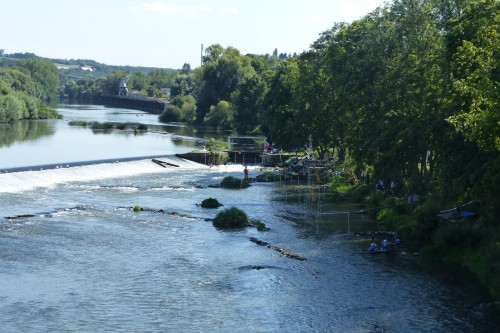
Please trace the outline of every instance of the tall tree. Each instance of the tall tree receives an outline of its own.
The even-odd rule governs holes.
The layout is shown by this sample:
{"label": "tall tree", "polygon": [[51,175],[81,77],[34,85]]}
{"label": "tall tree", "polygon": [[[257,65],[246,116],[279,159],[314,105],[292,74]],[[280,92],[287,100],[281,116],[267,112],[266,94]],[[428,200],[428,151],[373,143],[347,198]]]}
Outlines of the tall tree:
{"label": "tall tree", "polygon": [[258,127],[263,108],[263,103],[264,97],[267,91],[267,87],[264,81],[257,74],[243,79],[240,85],[233,93],[231,97],[234,108],[234,124],[237,131],[242,134],[251,132],[257,127]]}
{"label": "tall tree", "polygon": [[251,65],[251,60],[249,57],[241,56],[237,49],[230,47],[221,50],[219,45],[217,44],[206,49],[211,51],[209,59],[196,75],[198,82],[198,86],[195,92],[198,107],[197,110],[197,116],[198,122],[202,123],[205,116],[210,110],[210,107],[216,105],[221,101],[231,101],[231,96],[238,88],[241,82],[247,77],[255,75],[255,71]]}
{"label": "tall tree", "polygon": [[270,137],[277,145],[286,149],[290,150],[303,146],[305,137],[298,135],[295,127],[297,116],[300,111],[296,104],[294,97],[298,90],[300,72],[298,60],[294,58],[282,63],[276,72],[270,83],[269,90],[264,103],[266,111],[264,116],[262,125],[264,133]]}
{"label": "tall tree", "polygon": [[474,0],[469,3],[461,17],[450,22],[451,30],[449,37],[450,54],[453,54],[452,61],[452,70],[455,105],[459,108],[460,112],[450,118],[450,122],[468,139],[476,143],[484,150],[500,151],[500,92],[500,2],[493,0]]}
{"label": "tall tree", "polygon": [[48,103],[55,103],[57,99],[59,81],[56,67],[53,63],[37,59],[22,59],[17,62],[17,68],[29,75],[35,83],[37,87],[36,96],[38,98],[43,102]]}

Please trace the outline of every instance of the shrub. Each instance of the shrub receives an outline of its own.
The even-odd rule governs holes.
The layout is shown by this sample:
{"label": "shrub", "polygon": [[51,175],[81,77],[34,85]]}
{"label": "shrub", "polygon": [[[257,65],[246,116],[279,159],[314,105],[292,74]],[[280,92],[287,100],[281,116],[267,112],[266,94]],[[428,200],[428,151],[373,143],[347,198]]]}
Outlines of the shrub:
{"label": "shrub", "polygon": [[443,262],[452,263],[459,263],[463,262],[464,256],[468,248],[475,248],[480,245],[484,235],[481,230],[466,224],[454,223],[443,225],[434,233],[433,242],[432,244],[424,248],[423,254],[430,258],[437,258]]}
{"label": "shrub", "polygon": [[245,212],[235,207],[232,207],[219,212],[213,221],[213,225],[218,228],[225,229],[241,228],[247,225],[249,221],[248,217]]}
{"label": "shrub", "polygon": [[135,212],[138,212],[142,210],[141,206],[137,205],[136,204],[133,208],[134,213]]}
{"label": "shrub", "polygon": [[271,172],[265,172],[261,174],[256,176],[256,181],[261,182],[274,182],[276,178],[277,175],[275,173]]}
{"label": "shrub", "polygon": [[465,262],[467,266],[488,288],[492,296],[496,299],[500,299],[500,245],[495,242],[491,242],[484,245],[478,250],[468,251],[465,256]]}
{"label": "shrub", "polygon": [[143,131],[147,131],[148,129],[147,125],[143,124],[139,124],[137,127],[138,130]]}
{"label": "shrub", "polygon": [[109,122],[105,122],[107,123],[102,124],[103,128],[102,126],[103,130],[107,130],[108,131],[113,129],[114,128],[114,124]]}
{"label": "shrub", "polygon": [[206,208],[217,208],[221,206],[222,206],[222,204],[218,202],[218,200],[214,198],[208,198],[204,200],[203,200],[201,204],[201,207]]}
{"label": "shrub", "polygon": [[169,122],[179,122],[181,118],[182,110],[178,106],[172,105],[168,105],[170,106],[167,106],[159,117],[159,121],[162,122],[168,123]]}
{"label": "shrub", "polygon": [[417,219],[411,214],[400,213],[400,208],[396,205],[391,205],[391,207],[386,207],[381,209],[377,214],[376,219],[378,223],[383,223],[386,230],[391,230],[396,232],[400,237],[409,238],[414,236],[416,230],[418,225]]}
{"label": "shrub", "polygon": [[85,127],[90,125],[92,123],[85,121],[81,121],[73,120],[68,123],[69,126],[80,126]]}
{"label": "shrub", "polygon": [[268,229],[264,223],[258,220],[252,220],[251,219],[250,224],[257,228],[258,231],[264,231],[268,230]]}
{"label": "shrub", "polygon": [[425,240],[429,241],[432,236],[439,226],[439,219],[437,215],[439,208],[439,200],[436,198],[431,198],[424,203],[415,207],[414,211],[414,215],[418,221],[414,236],[418,239]]}
{"label": "shrub", "polygon": [[357,203],[359,203],[363,201],[370,191],[366,186],[362,185],[355,185],[337,184],[333,189],[331,184],[329,184],[331,190],[327,194],[327,200],[335,202],[342,201],[351,201]]}
{"label": "shrub", "polygon": [[240,188],[246,188],[250,186],[249,180],[247,179],[242,179],[235,177],[231,176],[227,176],[221,181],[220,186],[224,188],[233,188],[231,189]]}

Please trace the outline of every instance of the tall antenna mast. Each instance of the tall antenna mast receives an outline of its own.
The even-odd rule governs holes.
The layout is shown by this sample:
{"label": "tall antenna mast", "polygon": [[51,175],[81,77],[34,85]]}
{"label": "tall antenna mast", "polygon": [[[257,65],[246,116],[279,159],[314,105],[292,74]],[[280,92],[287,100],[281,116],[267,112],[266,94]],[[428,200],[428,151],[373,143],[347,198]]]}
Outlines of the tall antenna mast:
{"label": "tall antenna mast", "polygon": [[203,49],[203,44],[201,44],[201,59],[200,57],[201,61],[201,67],[203,64],[203,51],[204,47]]}

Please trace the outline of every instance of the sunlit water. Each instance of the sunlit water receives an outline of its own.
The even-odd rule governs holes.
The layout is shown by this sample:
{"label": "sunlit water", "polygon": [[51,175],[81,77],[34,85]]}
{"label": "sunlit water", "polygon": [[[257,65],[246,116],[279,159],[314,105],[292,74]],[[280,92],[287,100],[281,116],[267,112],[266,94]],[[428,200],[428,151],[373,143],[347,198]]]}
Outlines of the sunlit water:
{"label": "sunlit water", "polygon": [[[219,140],[220,134],[214,133],[200,132],[190,128],[172,124],[162,124],[158,122],[158,116],[149,114],[142,111],[114,108],[110,108],[94,105],[60,105],[56,110],[65,118],[56,120],[23,121],[9,124],[0,124],[0,172],[11,169],[31,166],[40,168],[44,168],[49,165],[60,164],[64,167],[67,163],[102,160],[116,160],[128,158],[138,158],[148,156],[160,156],[168,154],[184,153],[204,146],[206,139],[214,137]],[[93,130],[89,127],[70,126],[70,121],[82,121],[104,123],[139,124],[147,125],[148,131],[136,133],[132,129],[109,131]]]}
{"label": "sunlit water", "polygon": [[[374,229],[373,222],[355,214],[324,215],[317,219],[317,212],[349,211],[349,207],[334,207],[323,202],[283,182],[274,184],[254,183],[249,189],[231,190],[214,187],[227,175],[242,177],[242,165],[208,167],[177,158],[170,154],[162,159],[180,167],[162,168],[148,159],[43,170],[0,174],[0,332],[353,332],[494,332],[500,325],[498,314],[483,303],[486,299],[477,286],[468,286],[430,271],[414,255],[367,255],[368,240],[346,232]],[[225,232],[214,228],[210,220],[220,210],[233,206],[243,209],[250,218],[264,222],[271,229],[262,233],[253,228]],[[271,247],[261,246],[251,241],[253,237],[296,254],[306,260],[289,259]],[[225,205],[215,210],[200,208],[199,203],[209,197],[216,198]],[[250,177],[260,174],[260,168],[251,166]],[[132,206],[142,206],[144,211],[134,212]]]}

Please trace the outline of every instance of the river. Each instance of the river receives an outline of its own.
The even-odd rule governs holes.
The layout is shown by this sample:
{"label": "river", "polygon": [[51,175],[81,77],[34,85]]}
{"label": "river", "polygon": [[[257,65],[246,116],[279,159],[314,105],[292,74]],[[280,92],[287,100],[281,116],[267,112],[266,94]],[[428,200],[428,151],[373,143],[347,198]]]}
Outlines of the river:
{"label": "river", "polygon": [[[341,207],[314,200],[287,183],[254,183],[249,189],[231,190],[214,187],[227,175],[242,177],[243,165],[209,167],[177,158],[173,154],[194,149],[208,136],[185,128],[161,126],[155,118],[137,111],[110,109],[98,106],[61,106],[57,109],[65,119],[36,122],[29,125],[37,134],[29,134],[27,129],[17,131],[21,135],[1,141],[0,154],[0,238],[0,332],[389,332],[494,332],[500,325],[500,316],[486,304],[489,300],[482,289],[470,279],[428,267],[415,255],[367,255],[369,241],[354,232],[376,228],[372,221],[355,214],[326,215],[317,219],[317,212],[350,211],[349,206]],[[155,129],[140,135],[129,133],[95,134],[91,129],[68,126],[68,120],[95,119],[101,121],[127,121],[132,118]],[[263,221],[270,230],[261,232],[253,228],[231,231],[217,230],[210,221],[219,210],[234,206],[244,210],[250,218]],[[299,260],[284,256],[272,247],[260,246],[250,239],[255,238],[304,258]],[[208,197],[217,198],[224,206],[216,210],[202,209],[199,204]],[[163,168],[151,161],[149,156],[157,156],[180,167]],[[261,173],[260,167],[250,166],[250,178]],[[135,204],[144,207],[145,211],[133,212]]]}

